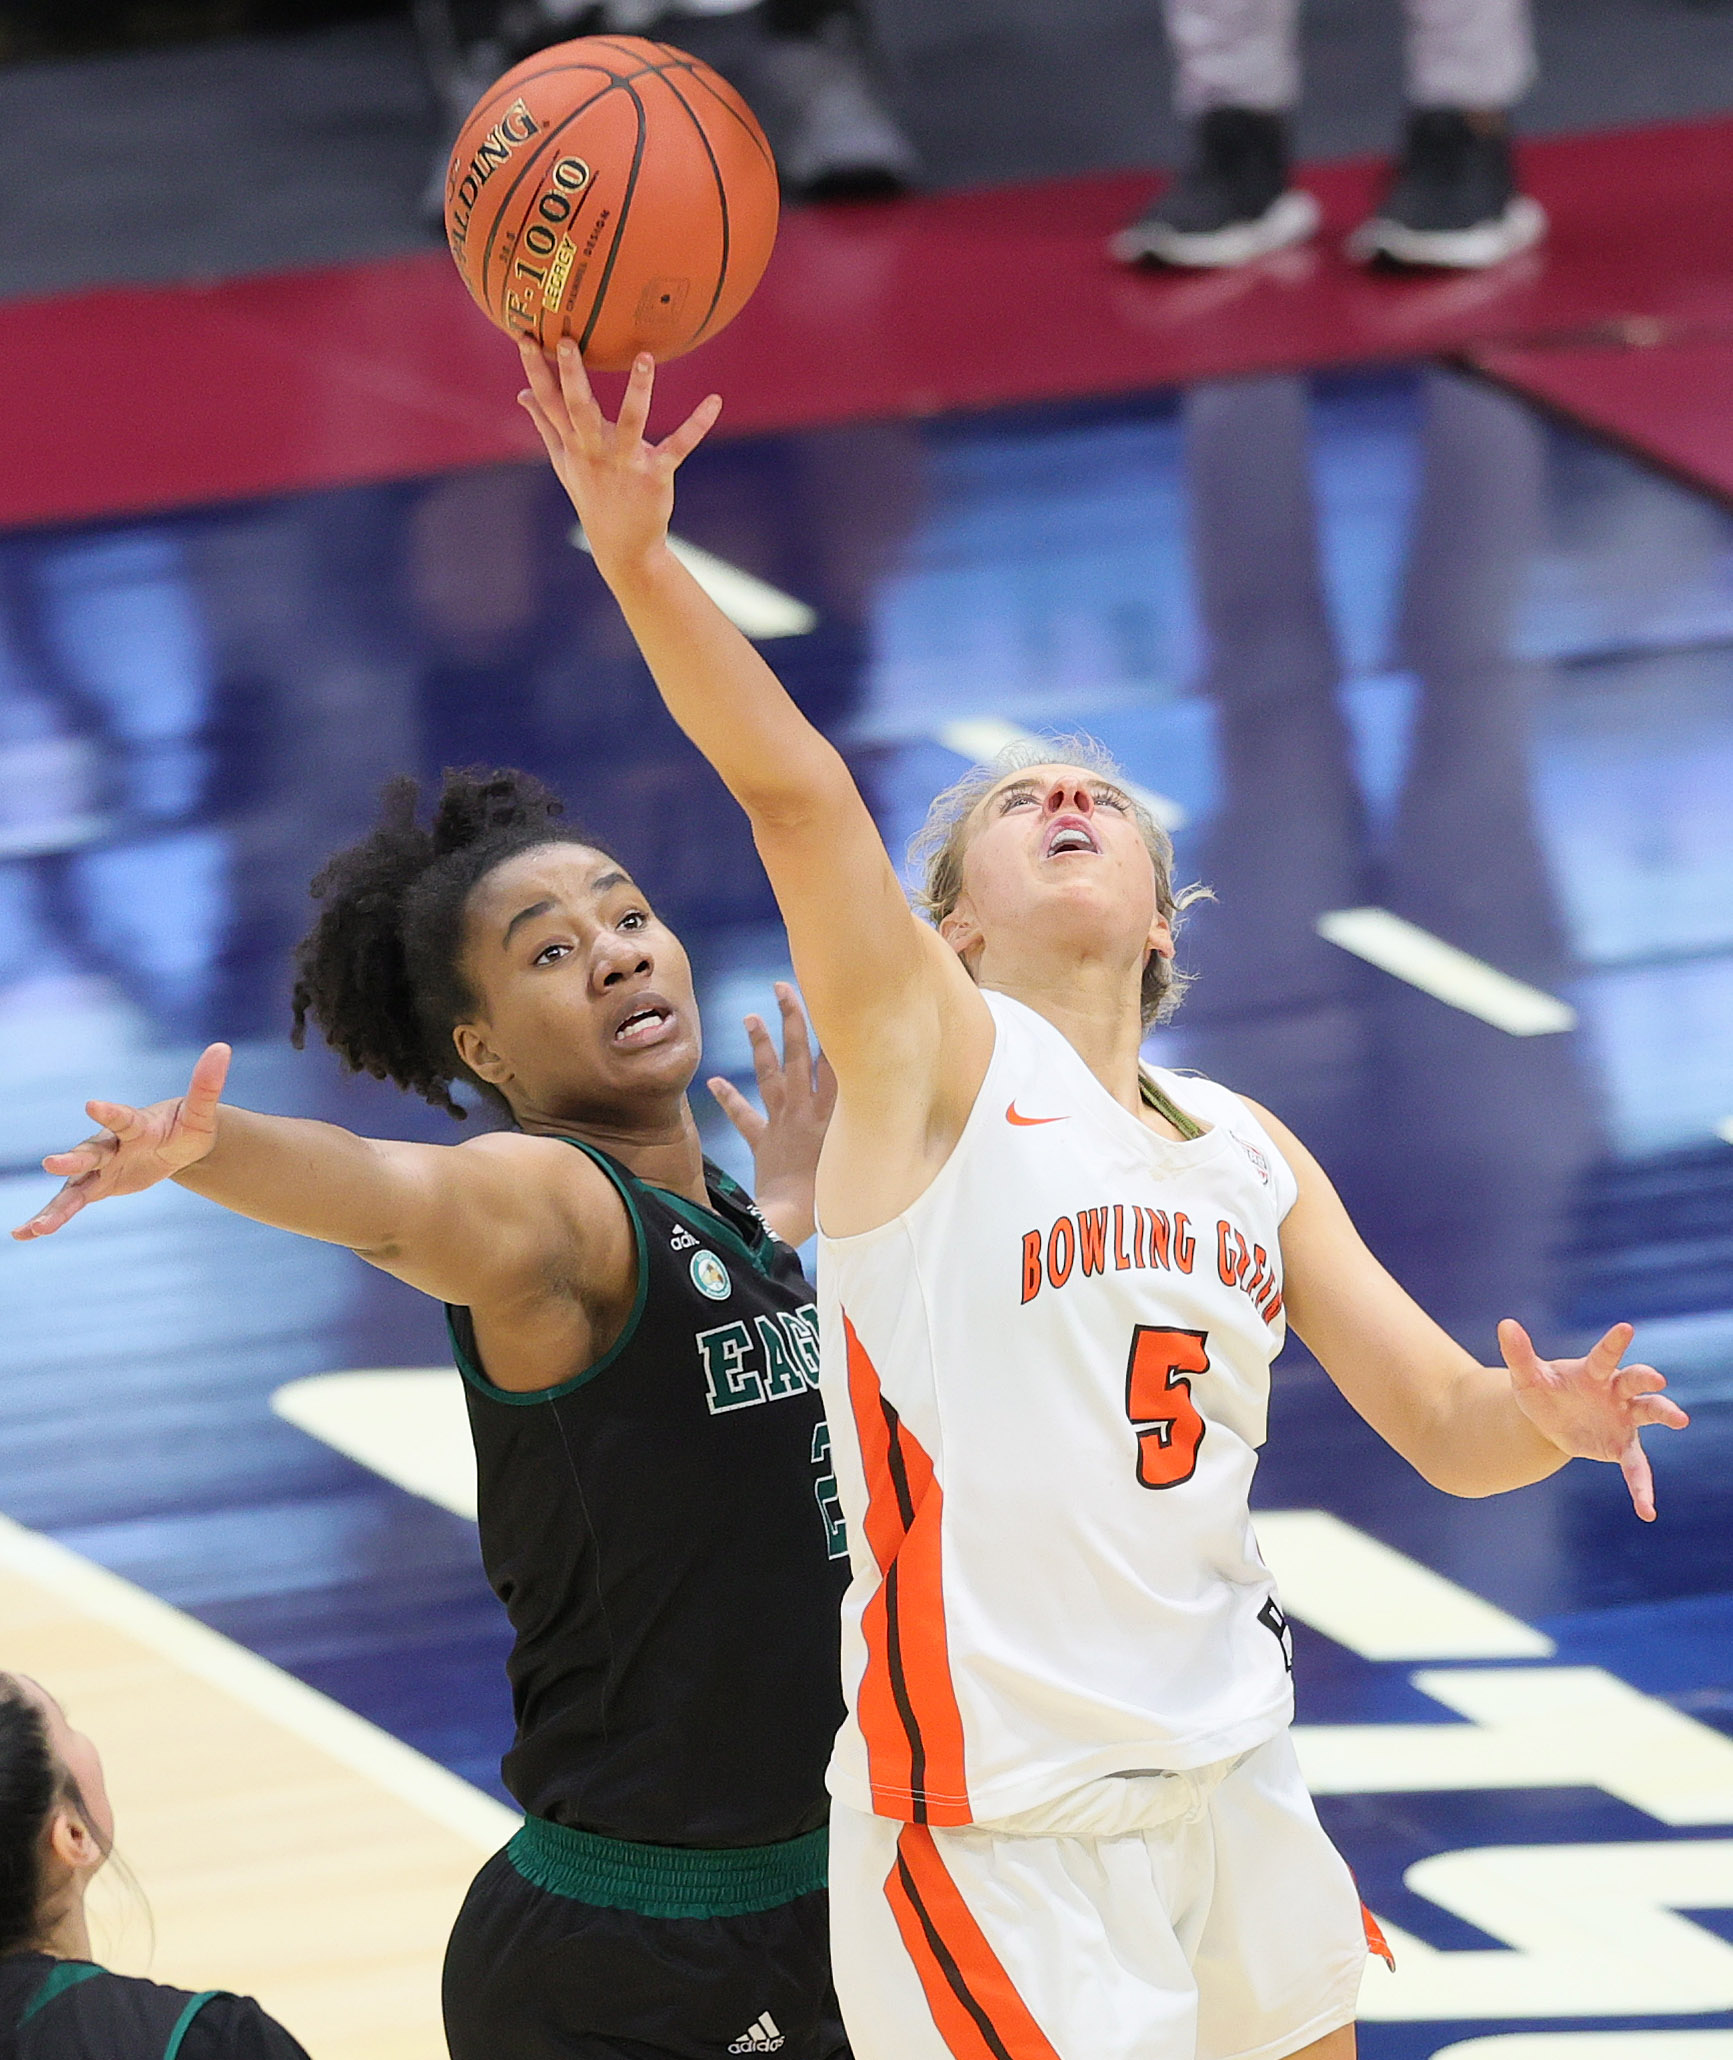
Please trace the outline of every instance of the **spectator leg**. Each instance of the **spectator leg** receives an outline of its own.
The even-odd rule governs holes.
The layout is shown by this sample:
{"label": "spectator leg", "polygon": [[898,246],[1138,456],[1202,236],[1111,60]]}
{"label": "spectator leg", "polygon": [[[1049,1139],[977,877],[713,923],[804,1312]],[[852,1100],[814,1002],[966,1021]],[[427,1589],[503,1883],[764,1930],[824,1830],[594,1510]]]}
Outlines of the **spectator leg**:
{"label": "spectator leg", "polygon": [[[1489,111],[1508,109],[1525,93],[1535,77],[1536,65],[1529,0],[1406,0],[1408,100],[1414,107]],[[1198,0],[1169,0],[1176,12]]]}
{"label": "spectator leg", "polygon": [[1176,62],[1176,102],[1180,113],[1190,120],[1223,106],[1275,112],[1292,108],[1299,96],[1297,0],[1163,0],[1166,23]]}

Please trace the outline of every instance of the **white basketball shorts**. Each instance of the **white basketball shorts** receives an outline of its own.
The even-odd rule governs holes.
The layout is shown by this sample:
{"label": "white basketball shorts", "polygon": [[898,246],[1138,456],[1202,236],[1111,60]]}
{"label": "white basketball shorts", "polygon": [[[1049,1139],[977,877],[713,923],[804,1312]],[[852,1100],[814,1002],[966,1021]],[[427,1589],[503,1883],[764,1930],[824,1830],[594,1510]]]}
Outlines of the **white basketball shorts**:
{"label": "white basketball shorts", "polygon": [[830,1874],[834,1977],[855,2060],[1279,2060],[1353,2020],[1367,1949],[1361,1906],[1347,1867],[1322,1830],[1286,1731],[1235,1759],[1189,1773],[1128,1774],[1095,1781],[1057,1802],[992,1825],[937,1830],[832,1805]]}

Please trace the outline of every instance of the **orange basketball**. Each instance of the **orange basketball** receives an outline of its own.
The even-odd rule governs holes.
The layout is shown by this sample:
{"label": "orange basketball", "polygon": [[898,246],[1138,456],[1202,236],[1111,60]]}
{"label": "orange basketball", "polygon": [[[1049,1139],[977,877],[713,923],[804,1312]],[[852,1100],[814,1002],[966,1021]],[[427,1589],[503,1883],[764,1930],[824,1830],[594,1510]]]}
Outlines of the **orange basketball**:
{"label": "orange basketball", "polygon": [[779,195],[774,159],[758,123],[741,97],[709,67],[676,49],[637,36],[591,36],[543,49],[504,75],[477,103],[454,147],[446,184],[445,219],[449,245],[470,293],[496,325],[550,349],[563,337],[575,337],[589,367],[625,369],[640,350],[672,360],[719,332],[743,308],[767,265],[778,225]]}

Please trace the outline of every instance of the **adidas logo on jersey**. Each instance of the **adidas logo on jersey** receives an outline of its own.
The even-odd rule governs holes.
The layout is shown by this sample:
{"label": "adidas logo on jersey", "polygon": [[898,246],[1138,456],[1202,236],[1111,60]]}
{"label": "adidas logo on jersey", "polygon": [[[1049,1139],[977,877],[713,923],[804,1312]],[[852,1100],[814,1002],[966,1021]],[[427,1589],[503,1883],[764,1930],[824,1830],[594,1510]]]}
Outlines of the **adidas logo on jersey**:
{"label": "adidas logo on jersey", "polygon": [[776,2026],[770,2013],[766,2012],[737,2039],[728,2046],[727,2051],[732,2054],[766,2053],[780,2050],[785,2043],[785,2037]]}
{"label": "adidas logo on jersey", "polygon": [[696,1248],[700,1241],[695,1235],[683,1226],[676,1226],[670,1237],[669,1247],[672,1252],[679,1253]]}

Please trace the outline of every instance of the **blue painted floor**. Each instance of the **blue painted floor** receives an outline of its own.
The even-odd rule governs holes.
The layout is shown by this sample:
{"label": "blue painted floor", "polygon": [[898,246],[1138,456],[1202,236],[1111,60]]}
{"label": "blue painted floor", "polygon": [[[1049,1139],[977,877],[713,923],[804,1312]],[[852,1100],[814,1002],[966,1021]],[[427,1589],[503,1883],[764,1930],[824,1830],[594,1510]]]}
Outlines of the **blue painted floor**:
{"label": "blue painted floor", "polygon": [[[814,606],[819,627],[766,648],[805,707],[844,745],[893,841],[963,764],[939,739],[949,722],[985,716],[1099,735],[1182,813],[1181,874],[1213,884],[1181,945],[1199,984],[1154,1051],[1264,1099],[1315,1147],[1388,1264],[1480,1354],[1508,1312],[1560,1350],[1625,1315],[1696,1419],[1685,1436],[1652,1435],[1662,1521],[1639,1527],[1614,1471],[1582,1467],[1497,1503],[1455,1503],[1427,1489],[1353,1417],[1296,1345],[1283,1363],[1260,1496],[1268,1507],[1325,1507],[1550,1633],[1567,1666],[1597,1666],[1733,1737],[1733,1144],[1733,744],[1733,517],[1456,374],[1408,369],[1314,381],[1265,380],[1119,403],[741,442],[698,453],[683,479],[678,532]],[[549,476],[513,468],[0,540],[0,1198],[15,1223],[49,1191],[35,1159],[83,1133],[83,1098],[170,1094],[206,1038],[238,1043],[233,1099],[391,1134],[454,1137],[448,1119],[287,1046],[287,959],[319,860],[363,829],[387,774],[483,759],[532,766],[636,872],[692,948],[716,1068],[749,1076],[740,1019],[786,965],[772,903],[740,816],[662,712]],[[436,1311],[346,1255],[239,1221],[174,1188],[89,1213],[50,1243],[0,1252],[0,1506],[199,1616],[490,1789],[506,1738],[505,1639],[467,1524],[384,1483],[270,1415],[269,1393],[305,1373],[441,1359]],[[1468,1847],[1712,1839],[1586,1788],[1333,1798],[1323,1805],[1372,1902],[1420,1939],[1454,1949],[1492,1941],[1402,1884],[1415,1860]],[[1376,903],[1575,1006],[1574,1033],[1515,1038],[1403,986],[1317,937],[1322,912]],[[1302,1626],[1297,1685],[1303,1723],[1443,1722],[1401,1666],[1365,1661]],[[1556,2017],[1366,2025],[1368,2060],[1415,2060],[1473,2036],[1570,2028]],[[1732,2009],[1592,2020],[1606,2030],[1733,2030]],[[1733,1938],[1726,1909],[1690,1920]]]}

